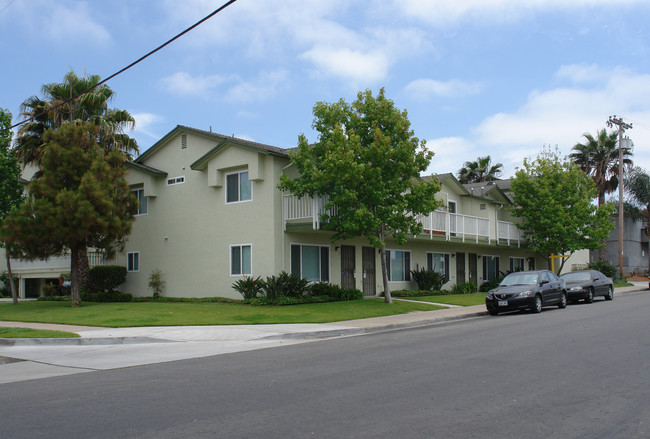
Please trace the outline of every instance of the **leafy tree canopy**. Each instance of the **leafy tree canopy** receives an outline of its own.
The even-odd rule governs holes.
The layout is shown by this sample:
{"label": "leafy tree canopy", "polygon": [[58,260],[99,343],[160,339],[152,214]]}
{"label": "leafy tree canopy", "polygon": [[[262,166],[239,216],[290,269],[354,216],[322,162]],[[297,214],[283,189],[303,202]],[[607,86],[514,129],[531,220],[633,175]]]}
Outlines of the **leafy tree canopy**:
{"label": "leafy tree canopy", "polygon": [[[512,214],[522,220],[517,226],[522,230],[530,248],[535,251],[550,255],[554,254],[559,255],[570,254],[580,249],[596,249],[601,247],[601,241],[606,238],[613,227],[609,217],[614,211],[614,206],[607,203],[600,206],[593,205],[591,201],[597,194],[594,181],[574,163],[567,159],[560,159],[557,150],[544,149],[535,160],[524,159],[523,168],[517,170],[516,175],[512,182],[512,188],[514,205],[511,209]],[[565,260],[563,258],[558,271],[562,269]]]}
{"label": "leafy tree canopy", "polygon": [[294,179],[282,174],[279,188],[298,196],[319,196],[327,198],[326,208],[335,213],[323,215],[324,229],[335,232],[331,240],[345,239],[360,236],[366,237],[371,245],[381,250],[386,300],[390,302],[385,265],[385,239],[389,234],[400,246],[405,243],[409,234],[418,234],[423,226],[416,220],[417,214],[427,214],[439,206],[434,194],[441,188],[436,178],[422,179],[419,174],[427,169],[433,154],[425,149],[425,142],[414,137],[406,111],[400,111],[381,89],[376,97],[368,90],[358,93],[357,98],[351,105],[342,99],[335,103],[318,102],[315,106],[313,127],[318,133],[318,141],[311,146],[304,135],[300,135],[297,150],[291,154],[291,160],[301,175]]}
{"label": "leafy tree canopy", "polygon": [[30,196],[26,202],[8,216],[3,228],[3,235],[12,248],[12,253],[23,259],[47,258],[71,250],[71,273],[73,306],[79,305],[78,264],[78,252],[89,243],[97,248],[109,249],[114,243],[130,233],[132,221],[137,208],[137,202],[124,178],[124,153],[115,150],[105,154],[96,146],[97,126],[86,123],[66,123],[56,130],[48,130],[44,136],[45,143],[41,160],[42,175],[30,183],[29,190]]}

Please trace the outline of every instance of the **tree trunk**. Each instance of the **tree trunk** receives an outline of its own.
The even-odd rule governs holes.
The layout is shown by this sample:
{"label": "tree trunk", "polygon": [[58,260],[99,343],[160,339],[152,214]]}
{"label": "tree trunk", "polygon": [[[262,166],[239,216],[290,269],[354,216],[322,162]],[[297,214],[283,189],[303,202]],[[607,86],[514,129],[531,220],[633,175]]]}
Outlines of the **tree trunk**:
{"label": "tree trunk", "polygon": [[385,302],[389,304],[393,304],[388,282],[388,277],[386,259],[386,254],[384,242],[385,237],[384,234],[384,230],[382,226],[379,237],[382,243],[382,247],[380,249],[380,256],[382,271],[382,275],[384,288]]}
{"label": "tree trunk", "polygon": [[89,262],[88,259],[88,248],[84,245],[79,248],[78,264],[79,274],[78,272],[79,280],[79,285],[80,289],[82,288],[86,288],[86,286],[88,279]]}
{"label": "tree trunk", "polygon": [[12,301],[13,305],[18,305],[18,302],[17,293],[13,276],[11,268],[10,257],[8,251],[6,251],[6,261],[8,276],[12,298]]}
{"label": "tree trunk", "polygon": [[79,274],[79,255],[81,246],[76,245],[71,248],[71,271],[70,275],[71,279],[71,307],[79,307],[81,303],[80,297]]}

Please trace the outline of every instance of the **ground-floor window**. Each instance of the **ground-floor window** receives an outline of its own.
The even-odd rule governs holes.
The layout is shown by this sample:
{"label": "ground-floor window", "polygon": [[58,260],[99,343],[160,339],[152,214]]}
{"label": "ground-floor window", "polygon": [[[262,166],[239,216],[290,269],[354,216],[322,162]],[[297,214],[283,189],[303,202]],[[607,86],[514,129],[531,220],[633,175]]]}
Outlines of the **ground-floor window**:
{"label": "ground-floor window", "polygon": [[427,252],[427,270],[434,271],[444,276],[449,281],[449,253],[433,253]]}
{"label": "ground-floor window", "polygon": [[298,274],[303,278],[311,282],[329,282],[329,246],[291,244],[291,274]]}
{"label": "ground-floor window", "polygon": [[518,257],[510,257],[510,269],[509,267],[510,272],[524,271],[524,258]]}
{"label": "ground-floor window", "polygon": [[484,281],[487,281],[497,279],[499,276],[499,257],[497,256],[483,255],[483,269]]}
{"label": "ground-floor window", "polygon": [[410,252],[397,250],[386,250],[386,262],[389,281],[410,281]]}
{"label": "ground-floor window", "polygon": [[138,272],[140,267],[139,266],[139,252],[128,252],[127,255],[127,271],[130,272]]}
{"label": "ground-floor window", "polygon": [[234,245],[230,246],[230,253],[231,257],[230,272],[231,275],[250,275],[252,272],[252,251],[250,243],[243,245]]}

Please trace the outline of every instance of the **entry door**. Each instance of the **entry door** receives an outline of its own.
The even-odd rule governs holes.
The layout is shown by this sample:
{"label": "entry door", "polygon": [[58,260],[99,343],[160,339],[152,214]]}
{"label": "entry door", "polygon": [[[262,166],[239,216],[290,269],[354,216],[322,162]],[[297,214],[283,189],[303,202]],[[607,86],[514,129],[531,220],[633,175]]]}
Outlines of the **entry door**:
{"label": "entry door", "polygon": [[341,247],[341,287],[344,289],[352,289],[356,288],[355,279],[355,246],[343,245]]}
{"label": "entry door", "polygon": [[457,252],[456,255],[456,283],[464,283],[465,281],[465,253],[463,252]]}
{"label": "entry door", "polygon": [[469,253],[468,255],[469,281],[472,282],[477,283],[478,279],[477,272],[477,254],[473,253]]}
{"label": "entry door", "polygon": [[362,262],[363,292],[364,296],[376,296],[375,266],[376,264],[375,257],[375,247],[362,247]]}

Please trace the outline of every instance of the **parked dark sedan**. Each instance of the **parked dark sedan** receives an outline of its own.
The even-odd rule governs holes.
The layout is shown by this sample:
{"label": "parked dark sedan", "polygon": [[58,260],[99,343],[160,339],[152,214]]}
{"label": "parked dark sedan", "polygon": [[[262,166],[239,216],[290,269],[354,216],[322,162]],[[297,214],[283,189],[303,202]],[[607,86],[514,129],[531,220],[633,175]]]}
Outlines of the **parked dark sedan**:
{"label": "parked dark sedan", "polygon": [[566,282],[568,298],[571,302],[576,302],[583,299],[586,303],[591,303],[596,296],[603,296],[607,300],[612,300],[614,295],[613,281],[598,270],[584,270],[582,271],[576,271],[563,274],[561,278]]}
{"label": "parked dark sedan", "polygon": [[537,270],[535,271],[525,271],[510,273],[502,280],[498,287],[488,292],[486,296],[486,305],[488,312],[492,315],[496,315],[500,312],[529,309],[537,313],[541,312],[543,306],[556,305],[560,308],[565,308],[567,303],[567,295],[565,282],[549,270]]}

